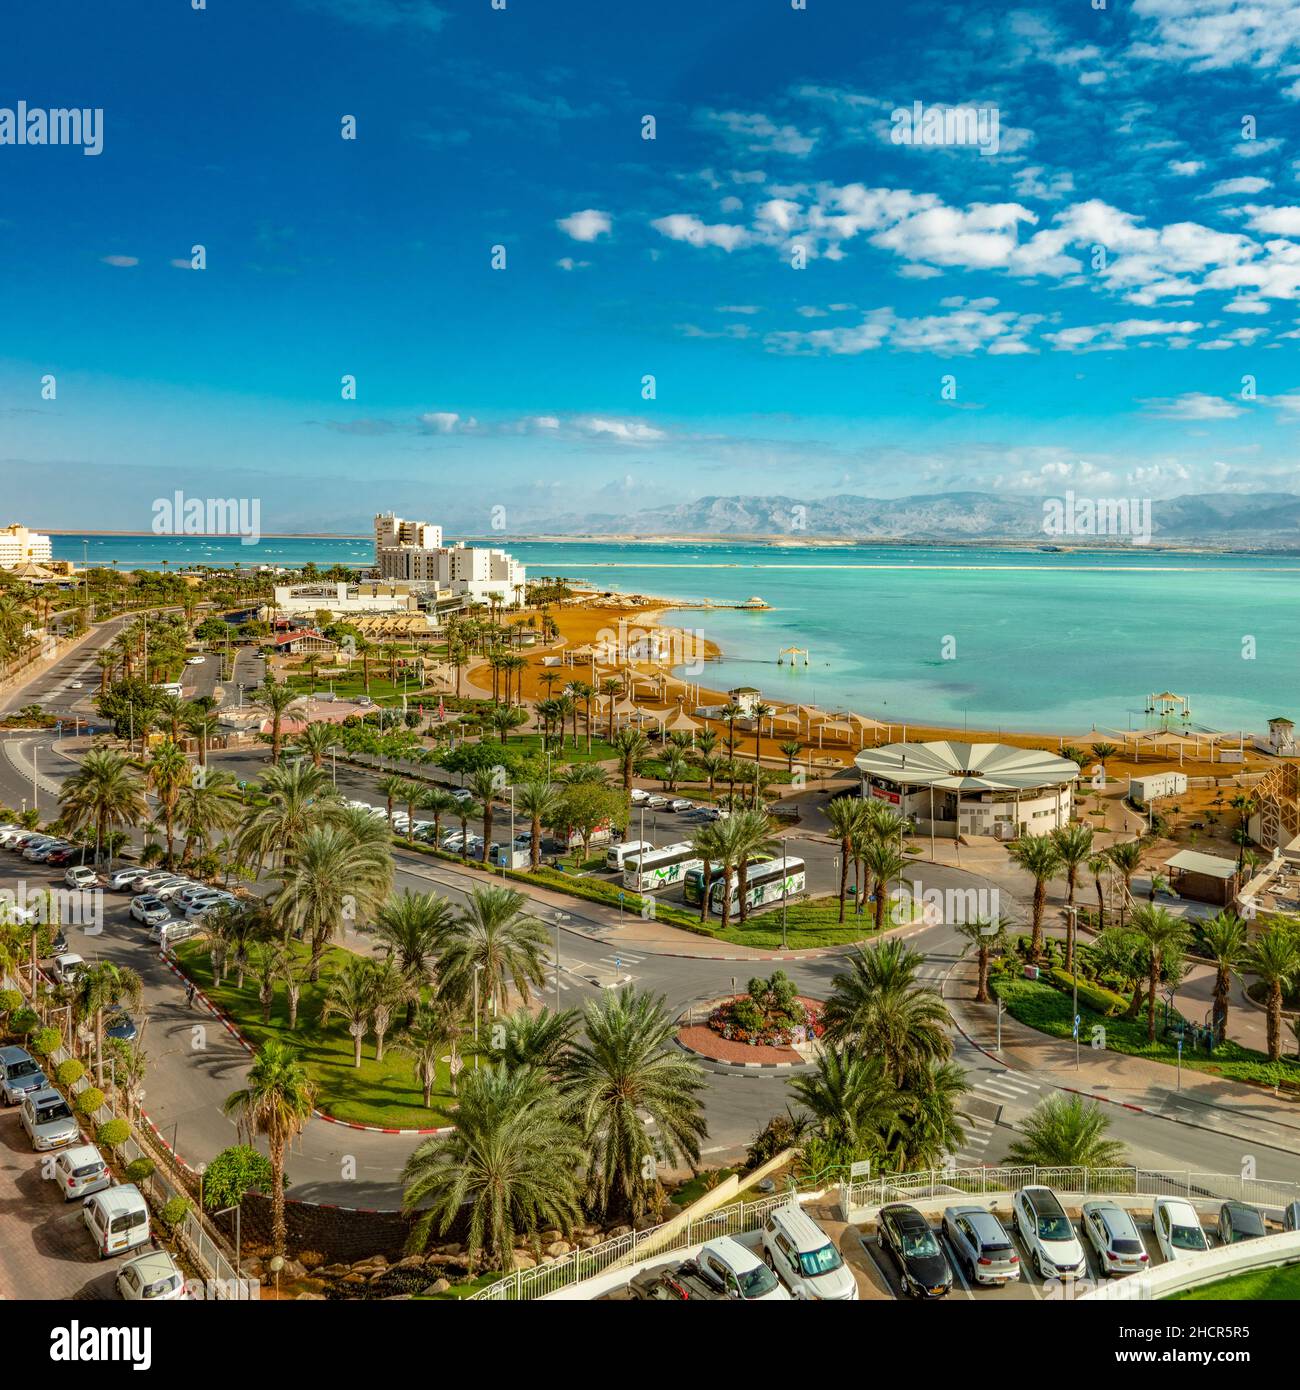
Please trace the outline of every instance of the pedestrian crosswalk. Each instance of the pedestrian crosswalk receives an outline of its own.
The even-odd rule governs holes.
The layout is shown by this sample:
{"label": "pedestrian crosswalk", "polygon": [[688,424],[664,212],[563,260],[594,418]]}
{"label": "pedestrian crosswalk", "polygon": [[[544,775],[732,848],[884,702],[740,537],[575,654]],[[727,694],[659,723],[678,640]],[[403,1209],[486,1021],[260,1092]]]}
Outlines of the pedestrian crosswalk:
{"label": "pedestrian crosswalk", "polygon": [[[970,1098],[1000,1107],[1014,1103],[1030,1109],[1036,1104],[1044,1084],[1021,1074],[1007,1071],[973,1071],[968,1074]],[[988,1116],[963,1113],[960,1120],[967,1135],[960,1151],[948,1157],[948,1162],[959,1167],[974,1167],[998,1162],[1001,1155],[991,1152],[991,1147],[996,1147],[998,1125]]]}
{"label": "pedestrian crosswalk", "polygon": [[[595,986],[607,988],[621,987],[638,979],[632,968],[644,963],[644,956],[618,951],[612,951],[593,962],[577,960],[562,962],[557,986],[561,994],[573,989]],[[556,972],[552,963],[546,973],[546,989],[553,996],[557,988]]]}
{"label": "pedestrian crosswalk", "polygon": [[972,1082],[971,1088],[975,1093],[999,1103],[1022,1101],[1033,1104],[1042,1088],[1042,1083],[1010,1072],[1000,1072],[981,1075],[979,1079]]}

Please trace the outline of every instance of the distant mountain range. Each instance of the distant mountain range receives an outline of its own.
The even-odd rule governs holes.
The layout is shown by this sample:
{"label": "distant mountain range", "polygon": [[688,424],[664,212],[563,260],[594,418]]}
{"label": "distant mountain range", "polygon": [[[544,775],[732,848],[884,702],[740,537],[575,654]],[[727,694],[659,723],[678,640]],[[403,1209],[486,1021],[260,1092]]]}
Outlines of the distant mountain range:
{"label": "distant mountain range", "polygon": [[[1055,499],[973,491],[885,498],[846,494],[823,498],[788,496],[712,496],[635,513],[568,515],[537,521],[530,531],[541,535],[656,537],[679,536],[715,536],[787,539],[946,542],[998,541],[1025,544],[1086,545],[1113,539],[1128,544],[1127,536],[1096,535],[1066,527],[1062,535],[1044,531],[1045,508]],[[1219,545],[1253,549],[1300,548],[1300,495],[1255,493],[1251,494],[1197,494],[1152,501],[1148,512],[1152,543],[1171,545]],[[1086,509],[1088,500],[1080,495],[1074,506]],[[1139,513],[1134,511],[1132,525],[1137,529]]]}

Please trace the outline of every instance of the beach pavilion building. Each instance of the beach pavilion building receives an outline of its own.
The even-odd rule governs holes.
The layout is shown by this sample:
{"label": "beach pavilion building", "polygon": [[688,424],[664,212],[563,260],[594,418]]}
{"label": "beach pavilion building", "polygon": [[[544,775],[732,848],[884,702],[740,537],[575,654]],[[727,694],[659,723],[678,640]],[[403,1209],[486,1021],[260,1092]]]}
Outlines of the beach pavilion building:
{"label": "beach pavilion building", "polygon": [[1026,834],[1043,834],[1069,823],[1074,789],[1080,774],[1075,762],[1043,750],[988,743],[946,741],[894,743],[861,750],[854,759],[862,778],[862,797],[883,800],[912,823],[917,834],[942,836],[981,835],[1007,840]]}

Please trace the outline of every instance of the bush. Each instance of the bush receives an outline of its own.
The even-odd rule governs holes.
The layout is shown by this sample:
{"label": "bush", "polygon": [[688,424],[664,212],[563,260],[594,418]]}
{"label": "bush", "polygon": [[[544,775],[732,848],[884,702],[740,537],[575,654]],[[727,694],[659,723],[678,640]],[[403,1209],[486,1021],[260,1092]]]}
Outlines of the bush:
{"label": "bush", "polygon": [[19,991],[14,989],[2,989],[0,993],[0,1014],[8,1016],[22,1007],[23,997]]}
{"label": "bush", "polygon": [[268,1194],[273,1191],[274,1173],[270,1160],[256,1149],[246,1145],[235,1145],[224,1150],[215,1157],[205,1170],[203,1184],[203,1201],[208,1210],[216,1210],[238,1204],[250,1190]]}
{"label": "bush", "polygon": [[94,1086],[89,1086],[77,1095],[75,1102],[75,1108],[83,1115],[90,1117],[103,1106],[105,1099],[105,1092]]}
{"label": "bush", "polygon": [[190,1202],[185,1198],[178,1195],[166,1202],[159,1213],[160,1220],[169,1232],[174,1231],[184,1219],[190,1208]]}
{"label": "bush", "polygon": [[124,1143],[130,1136],[130,1128],[127,1122],[120,1118],[114,1118],[99,1125],[96,1134],[96,1141],[99,1145],[111,1148],[115,1148]]}
{"label": "bush", "polygon": [[55,1072],[55,1078],[60,1085],[65,1088],[71,1088],[85,1073],[85,1068],[81,1062],[73,1058],[70,1058],[59,1064]]}
{"label": "bush", "polygon": [[25,1035],[30,1033],[36,1028],[40,1026],[40,1020],[36,1013],[30,1008],[23,1006],[13,1012],[9,1020],[9,1028],[12,1033],[19,1035]]}
{"label": "bush", "polygon": [[[1078,985],[1078,998],[1080,1003],[1095,1012],[1107,1017],[1113,1016],[1126,1008],[1128,1002],[1118,994],[1080,979]],[[1051,983],[1065,994],[1072,994],[1074,987],[1073,979],[1064,969],[1054,968],[1049,972]]]}
{"label": "bush", "polygon": [[135,1184],[140,1184],[146,1181],[153,1173],[156,1165],[149,1157],[142,1157],[132,1161],[126,1165],[125,1174],[128,1181]]}
{"label": "bush", "polygon": [[31,1050],[42,1056],[48,1056],[61,1045],[62,1036],[58,1028],[43,1026],[38,1028],[32,1033],[29,1043]]}

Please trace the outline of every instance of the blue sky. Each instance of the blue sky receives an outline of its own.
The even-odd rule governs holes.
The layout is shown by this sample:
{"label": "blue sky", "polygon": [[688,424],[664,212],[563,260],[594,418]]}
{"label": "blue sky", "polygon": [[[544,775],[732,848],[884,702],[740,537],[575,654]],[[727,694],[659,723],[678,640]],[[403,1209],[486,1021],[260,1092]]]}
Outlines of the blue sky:
{"label": "blue sky", "polygon": [[[567,513],[620,513],[709,494],[894,495],[952,490],[1159,496],[1202,491],[1293,490],[1300,407],[1300,7],[1277,0],[1134,0],[1121,6],[877,5],[858,0],[717,0],[620,7],[603,0],[440,0],[216,0],[111,6],[68,0],[7,15],[1,106],[104,108],[104,152],[0,145],[0,282],[6,331],[0,345],[0,492],[14,518],[48,526],[148,529],[153,498],[171,493],[260,496],[264,531],[363,527],[381,504],[481,534],[499,506],[512,533]],[[996,109],[999,150],[894,144],[890,112],[914,104]],[[192,245],[206,248],[206,269],[188,268]],[[357,399],[340,399],[343,375],[356,377]]]}

